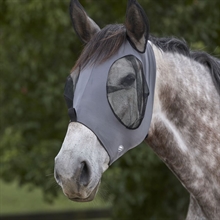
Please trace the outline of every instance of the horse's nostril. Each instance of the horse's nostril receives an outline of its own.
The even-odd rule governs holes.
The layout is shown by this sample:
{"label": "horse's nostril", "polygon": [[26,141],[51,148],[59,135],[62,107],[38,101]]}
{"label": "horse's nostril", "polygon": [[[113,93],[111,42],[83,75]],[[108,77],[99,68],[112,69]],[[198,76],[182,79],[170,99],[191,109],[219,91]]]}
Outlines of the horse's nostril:
{"label": "horse's nostril", "polygon": [[81,169],[80,178],[79,180],[81,185],[86,186],[89,184],[90,174],[90,170],[88,165],[85,161],[81,163]]}

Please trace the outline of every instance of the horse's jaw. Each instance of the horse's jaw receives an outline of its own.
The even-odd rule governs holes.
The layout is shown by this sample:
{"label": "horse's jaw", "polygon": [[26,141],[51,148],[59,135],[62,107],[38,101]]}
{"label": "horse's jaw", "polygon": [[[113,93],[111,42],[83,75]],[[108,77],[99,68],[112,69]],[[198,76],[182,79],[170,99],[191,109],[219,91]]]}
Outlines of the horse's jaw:
{"label": "horse's jaw", "polygon": [[109,160],[109,156],[104,148],[100,143],[96,136],[93,132],[83,125],[79,123],[70,123],[62,146],[60,151],[55,159],[55,164],[54,175],[57,182],[61,187],[64,193],[70,200],[80,202],[87,202],[93,200],[98,190],[103,172],[108,169]]}

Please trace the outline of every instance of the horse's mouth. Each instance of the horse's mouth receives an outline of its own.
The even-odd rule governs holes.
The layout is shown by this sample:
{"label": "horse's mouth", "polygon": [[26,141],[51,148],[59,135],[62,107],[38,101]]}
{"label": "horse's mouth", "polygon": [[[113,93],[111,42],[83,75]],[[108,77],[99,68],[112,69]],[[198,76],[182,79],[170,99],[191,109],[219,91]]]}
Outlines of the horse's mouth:
{"label": "horse's mouth", "polygon": [[81,198],[77,197],[69,198],[71,201],[80,202],[89,202],[93,200],[94,199],[99,187],[100,183],[100,180],[99,182],[92,192],[91,193],[87,198]]}

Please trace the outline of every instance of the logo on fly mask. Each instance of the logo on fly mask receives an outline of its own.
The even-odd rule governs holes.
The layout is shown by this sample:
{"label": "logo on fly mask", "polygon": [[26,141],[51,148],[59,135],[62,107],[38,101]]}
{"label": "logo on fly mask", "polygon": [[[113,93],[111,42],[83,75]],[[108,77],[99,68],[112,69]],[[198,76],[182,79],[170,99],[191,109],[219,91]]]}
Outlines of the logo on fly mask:
{"label": "logo on fly mask", "polygon": [[144,118],[145,112],[149,91],[145,78],[141,61],[136,58],[134,55],[129,55],[119,59],[113,63],[110,69],[108,74],[107,85],[107,98],[112,110],[119,121],[126,127],[130,129],[134,129],[138,128]]}

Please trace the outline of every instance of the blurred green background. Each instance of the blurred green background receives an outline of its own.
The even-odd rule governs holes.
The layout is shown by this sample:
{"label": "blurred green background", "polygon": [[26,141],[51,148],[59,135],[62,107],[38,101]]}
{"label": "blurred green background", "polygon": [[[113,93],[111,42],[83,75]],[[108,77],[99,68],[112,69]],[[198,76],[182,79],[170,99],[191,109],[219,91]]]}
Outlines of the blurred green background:
{"label": "blurred green background", "polygon": [[[65,80],[84,46],[76,36],[71,25],[69,14],[69,0],[0,0],[0,98],[1,102],[0,113],[0,160],[1,164],[0,173],[0,213],[35,212],[64,209],[82,209],[102,207],[112,207],[114,219],[151,219],[183,219],[187,211],[188,195],[185,190],[174,176],[162,162],[155,155],[148,146],[143,144],[126,154],[118,161],[104,174],[101,188],[98,197],[93,203],[79,204],[68,201],[62,194],[61,190],[56,184],[53,178],[53,168],[54,158],[58,152],[65,134],[68,123],[67,109],[63,97],[63,91]],[[174,36],[185,39],[193,49],[204,50],[214,55],[220,55],[220,0],[171,0],[167,1],[139,0],[146,12],[150,21],[151,33],[156,36]],[[88,14],[102,27],[110,23],[123,23],[126,10],[126,0],[80,0]],[[52,206],[45,202],[53,202]]]}

